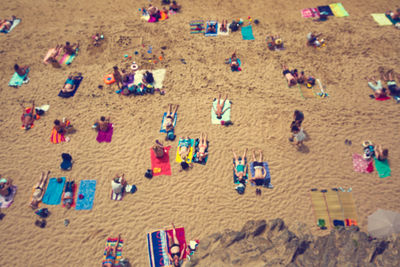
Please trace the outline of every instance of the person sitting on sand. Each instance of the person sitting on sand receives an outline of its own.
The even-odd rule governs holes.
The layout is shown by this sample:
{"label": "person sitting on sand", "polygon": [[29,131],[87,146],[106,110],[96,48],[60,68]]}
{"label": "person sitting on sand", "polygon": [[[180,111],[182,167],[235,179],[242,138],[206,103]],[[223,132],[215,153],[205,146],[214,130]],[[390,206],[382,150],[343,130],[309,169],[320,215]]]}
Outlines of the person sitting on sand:
{"label": "person sitting on sand", "polygon": [[102,264],[103,267],[114,267],[115,262],[117,255],[117,249],[121,240],[121,236],[119,233],[118,238],[115,247],[111,246],[108,246],[106,249],[106,256],[105,260]]}
{"label": "person sitting on sand", "polygon": [[188,137],[184,138],[180,138],[179,142],[178,152],[183,162],[185,162],[187,159],[188,155],[190,151],[191,144],[190,142],[190,138]]}
{"label": "person sitting on sand", "polygon": [[396,21],[396,20],[400,20],[400,8],[395,11],[396,12],[388,11],[386,13],[386,15],[390,16],[392,19]]}
{"label": "person sitting on sand", "polygon": [[176,1],[172,1],[172,3],[170,5],[169,9],[175,12],[178,12],[180,10],[181,6],[177,4],[177,3]]}
{"label": "person sitting on sand", "polygon": [[[386,74],[382,74],[382,78],[386,83],[391,95],[395,97],[400,97],[400,87],[397,86],[394,76],[394,74],[393,70],[389,70]],[[400,76],[398,73],[397,77],[400,82]],[[400,100],[398,99],[397,101],[399,102]]]}
{"label": "person sitting on sand", "polygon": [[178,267],[182,266],[183,262],[183,258],[185,254],[186,249],[186,245],[184,243],[184,246],[181,251],[180,247],[180,243],[178,239],[176,234],[176,230],[174,225],[172,222],[172,228],[173,226],[172,233],[172,237],[167,231],[168,237],[168,248],[166,248],[166,251],[168,251],[168,256],[170,261],[173,265],[174,267]]}
{"label": "person sitting on sand", "polygon": [[228,32],[228,23],[226,19],[224,21],[223,19],[221,25],[220,30],[222,32]]}
{"label": "person sitting on sand", "polygon": [[124,177],[124,175],[123,173],[121,177],[119,174],[116,174],[114,178],[113,178],[111,182],[112,190],[114,193],[118,195],[122,193],[127,185],[127,182]]}
{"label": "person sitting on sand", "polygon": [[11,188],[13,184],[12,185],[13,180],[9,178],[8,179],[1,177],[0,180],[0,195],[6,198],[6,197],[10,196],[12,192],[12,188]]}
{"label": "person sitting on sand", "polygon": [[307,45],[315,47],[321,47],[324,42],[324,40],[323,39],[319,40],[318,37],[322,35],[322,33],[316,34],[309,32],[307,35]]}
{"label": "person sitting on sand", "polygon": [[98,131],[107,132],[109,128],[110,118],[111,117],[107,117],[101,116],[99,121],[98,119],[94,124],[96,131]]}
{"label": "person sitting on sand", "polygon": [[54,122],[54,128],[58,133],[63,134],[67,133],[67,131],[73,126],[69,125],[68,126],[67,120],[64,118],[62,122],[60,120],[56,119]]}
{"label": "person sitting on sand", "polygon": [[5,31],[5,32],[9,31],[13,23],[16,18],[15,16],[12,16],[11,20],[4,19],[0,20],[0,31]]}
{"label": "person sitting on sand", "polygon": [[26,75],[29,69],[29,66],[26,65],[21,67],[17,64],[15,64],[14,67],[15,72],[20,76],[22,77]]}
{"label": "person sitting on sand", "polygon": [[71,73],[68,77],[62,89],[60,90],[64,93],[68,93],[73,92],[76,88],[76,81],[81,79],[82,78],[81,73]]}
{"label": "person sitting on sand", "polygon": [[75,44],[71,45],[70,42],[67,41],[64,47],[63,48],[63,49],[65,53],[66,54],[70,55],[74,55],[79,46],[79,42],[78,44]]}
{"label": "person sitting on sand", "polygon": [[23,115],[22,126],[26,128],[24,129],[28,129],[33,125],[35,118],[34,114],[35,110],[35,103],[36,102],[32,101],[32,106],[29,111],[29,113],[28,114],[27,110],[22,103],[20,104],[22,108],[23,112]]}
{"label": "person sitting on sand", "polygon": [[370,78],[366,78],[368,79],[368,84],[370,88],[374,91],[374,97],[377,98],[386,98],[387,96],[386,88],[383,88],[382,85],[381,80],[376,80],[376,78],[374,77]]}
{"label": "person sitting on sand", "polygon": [[274,37],[275,36],[271,35],[266,37],[267,45],[268,49],[273,50],[275,50],[275,42]]}
{"label": "person sitting on sand", "polygon": [[216,115],[218,119],[222,119],[222,115],[226,112],[229,107],[228,108],[224,110],[224,106],[226,101],[228,97],[228,95],[227,94],[225,98],[222,103],[222,104],[220,103],[221,99],[221,94],[219,94],[219,96],[217,100],[217,107],[215,110],[214,105],[212,108]]}
{"label": "person sitting on sand", "polygon": [[379,143],[378,145],[375,145],[374,150],[375,156],[379,161],[383,161],[387,159],[388,157],[388,153],[389,155],[388,149],[382,149],[382,147]]}
{"label": "person sitting on sand", "polygon": [[207,33],[216,33],[217,31],[216,27],[216,23],[214,23],[210,22],[207,29]]}
{"label": "person sitting on sand", "polygon": [[152,73],[148,71],[146,71],[143,76],[142,81],[142,83],[146,86],[150,84],[153,84],[154,82],[154,78]]}
{"label": "person sitting on sand", "polygon": [[289,70],[287,66],[283,64],[282,66],[283,72],[282,72],[286,79],[287,79],[288,85],[289,87],[297,84],[297,82],[291,71]]}
{"label": "person sitting on sand", "polygon": [[236,154],[232,149],[232,152],[234,157],[234,161],[233,166],[235,174],[238,178],[238,180],[239,182],[244,184],[245,183],[245,179],[244,181],[247,171],[247,165],[245,160],[247,151],[247,148],[246,148],[242,158],[241,157],[240,161]]}
{"label": "person sitting on sand", "polygon": [[171,140],[172,142],[175,138],[174,129],[174,122],[175,118],[179,105],[176,105],[174,111],[173,110],[173,106],[174,105],[170,104],[168,105],[168,109],[165,120],[164,121],[164,125],[163,125],[165,129],[167,134],[166,136],[166,140]]}
{"label": "person sitting on sand", "polygon": [[40,181],[35,185],[34,191],[32,196],[32,200],[30,204],[30,207],[33,209],[37,209],[39,204],[41,201],[44,195],[44,187],[48,179],[50,172],[49,170],[46,175],[44,174],[46,173],[42,172]]}
{"label": "person sitting on sand", "polygon": [[253,153],[253,158],[254,176],[250,179],[250,183],[251,182],[258,186],[263,185],[264,185],[265,181],[265,177],[267,176],[267,171],[265,167],[264,166],[263,159],[263,155],[261,149],[259,152],[259,160],[257,161],[254,150]]}
{"label": "person sitting on sand", "polygon": [[297,83],[300,84],[304,84],[304,83],[306,79],[304,72],[305,71],[301,71],[300,74],[298,73],[297,69],[295,69],[291,72],[294,78],[295,78]]}
{"label": "person sitting on sand", "polygon": [[70,209],[73,202],[73,187],[75,183],[74,181],[70,181],[69,178],[66,183],[65,188],[63,200],[63,203],[67,209]]}
{"label": "person sitting on sand", "polygon": [[164,145],[160,142],[157,140],[156,140],[154,145],[152,146],[152,150],[153,150],[157,158],[163,158],[164,156]]}
{"label": "person sitting on sand", "polygon": [[118,89],[121,89],[121,86],[123,86],[123,81],[121,73],[119,71],[118,66],[114,66],[113,69],[113,74],[115,81],[116,85],[117,83]]}
{"label": "person sitting on sand", "polygon": [[198,146],[199,150],[197,154],[197,157],[200,162],[208,155],[208,152],[206,152],[207,146],[208,148],[207,139],[207,134],[202,132],[199,138],[199,142]]}
{"label": "person sitting on sand", "polygon": [[305,141],[306,136],[302,128],[299,127],[295,125],[293,125],[291,129],[292,136],[289,139],[290,142],[294,142],[293,144],[297,146],[297,147],[301,147],[303,144],[304,139]]}

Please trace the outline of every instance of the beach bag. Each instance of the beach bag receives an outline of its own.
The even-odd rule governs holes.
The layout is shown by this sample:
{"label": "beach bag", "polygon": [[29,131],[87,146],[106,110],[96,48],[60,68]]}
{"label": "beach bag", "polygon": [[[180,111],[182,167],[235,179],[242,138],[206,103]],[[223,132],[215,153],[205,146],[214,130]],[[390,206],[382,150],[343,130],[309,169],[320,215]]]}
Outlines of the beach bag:
{"label": "beach bag", "polygon": [[232,22],[229,27],[233,33],[234,32],[237,31],[239,29],[239,25],[236,21],[232,21]]}

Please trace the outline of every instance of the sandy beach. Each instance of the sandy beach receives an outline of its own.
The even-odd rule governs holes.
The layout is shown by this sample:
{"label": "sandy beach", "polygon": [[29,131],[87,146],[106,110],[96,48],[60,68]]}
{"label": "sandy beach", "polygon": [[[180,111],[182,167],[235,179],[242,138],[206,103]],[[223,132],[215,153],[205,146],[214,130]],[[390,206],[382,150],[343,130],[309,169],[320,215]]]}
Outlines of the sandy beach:
{"label": "sandy beach", "polygon": [[[123,256],[129,259],[132,266],[149,266],[146,233],[174,224],[185,227],[187,241],[201,238],[227,228],[239,230],[247,220],[282,218],[293,229],[300,222],[307,224],[315,235],[329,233],[316,228],[309,192],[311,188],[351,187],[361,229],[367,231],[367,216],[379,208],[400,212],[400,172],[399,105],[392,99],[383,102],[370,99],[366,76],[379,76],[378,67],[400,73],[399,31],[392,26],[379,27],[370,15],[398,8],[393,0],[341,1],[350,16],[342,18],[331,17],[324,23],[301,17],[301,9],[331,3],[309,0],[292,2],[262,1],[182,1],[182,11],[164,21],[149,23],[141,19],[139,10],[149,1],[54,1],[44,0],[36,1],[16,0],[2,4],[0,18],[8,18],[14,15],[23,20],[12,32],[0,35],[0,105],[0,173],[5,177],[12,178],[18,189],[13,205],[2,211],[5,215],[0,224],[4,244],[0,258],[0,266],[100,266],[107,237],[115,237],[120,233],[124,239]],[[150,148],[156,139],[164,140],[165,135],[159,132],[163,115],[169,104],[179,104],[178,119],[175,130],[176,137],[198,138],[201,132],[208,133],[209,157],[206,165],[195,164],[189,171],[182,171],[175,159],[178,141],[169,142],[172,175],[146,179],[143,174],[151,167]],[[37,217],[29,206],[32,190],[42,171],[51,170],[50,177],[67,177],[78,182],[87,179],[97,180],[93,210],[84,211],[40,204],[51,212],[44,229],[34,226]],[[103,77],[111,72],[114,65],[124,68],[134,60],[143,69],[167,69],[163,85],[165,95],[124,96],[116,94],[117,87],[104,85]],[[232,149],[240,155],[247,148],[251,151],[262,150],[270,168],[273,189],[262,188],[262,196],[255,195],[255,187],[248,186],[244,195],[237,194],[232,179]],[[189,21],[199,19],[231,20],[250,16],[261,22],[253,27],[255,41],[243,41],[240,30],[227,36],[209,37],[199,34],[190,34]],[[352,162],[352,153],[362,153],[362,143],[367,139],[388,148],[392,176],[380,179],[376,171],[369,174],[354,172]],[[289,88],[282,74],[281,64],[301,70],[320,79],[330,97],[303,99],[297,87]],[[41,63],[48,49],[66,41],[79,42],[81,49],[72,64],[58,69]],[[211,109],[213,98],[227,94],[232,102],[231,117],[233,125],[227,127],[211,124]],[[21,130],[21,100],[28,106],[33,99],[37,105],[50,104],[50,110],[35,122],[35,127],[28,131]],[[294,109],[300,109],[305,115],[303,127],[308,136],[300,152],[288,140]],[[76,129],[69,143],[53,144],[49,140],[54,119],[69,118]],[[135,184],[139,190],[120,201],[110,201],[111,180],[117,173],[124,173],[129,184]],[[98,143],[91,124],[101,116],[110,116],[115,129],[111,143]],[[57,96],[69,73],[80,72],[84,78],[74,97],[65,100]],[[29,83],[17,88],[8,87],[15,63],[30,66]],[[311,31],[323,33],[327,46],[317,50],[306,46],[306,34]],[[268,51],[265,39],[269,34],[280,34],[285,44],[284,51]],[[242,63],[242,72],[232,72],[224,62],[235,50]],[[71,172],[62,172],[59,167],[62,153],[70,153],[75,161]],[[100,48],[91,48],[91,36],[97,32],[104,34],[105,41]],[[147,62],[152,55],[164,57],[156,63]],[[118,39],[130,38],[127,45],[118,45]],[[70,225],[64,226],[64,219],[69,219]],[[345,144],[345,139],[352,140],[352,145]],[[160,8],[160,1],[153,1]],[[146,52],[152,46],[152,54]],[[133,57],[127,60],[125,54]]]}

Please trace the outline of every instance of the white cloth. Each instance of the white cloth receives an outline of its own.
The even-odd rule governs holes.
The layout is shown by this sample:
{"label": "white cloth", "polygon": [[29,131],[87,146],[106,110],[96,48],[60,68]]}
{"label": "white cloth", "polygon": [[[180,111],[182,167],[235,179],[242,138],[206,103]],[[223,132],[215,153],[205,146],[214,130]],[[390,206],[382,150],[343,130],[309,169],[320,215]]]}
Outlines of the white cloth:
{"label": "white cloth", "polygon": [[112,189],[115,194],[120,194],[122,191],[123,187],[121,183],[120,183],[122,179],[120,176],[118,179],[119,182],[118,183],[114,181],[114,178],[111,182]]}
{"label": "white cloth", "polygon": [[312,38],[312,32],[310,32],[307,34],[307,38],[309,42]]}
{"label": "white cloth", "polygon": [[300,129],[299,133],[295,134],[293,134],[294,138],[296,138],[297,141],[300,142],[304,140],[306,136],[304,132],[303,133],[303,129]]}

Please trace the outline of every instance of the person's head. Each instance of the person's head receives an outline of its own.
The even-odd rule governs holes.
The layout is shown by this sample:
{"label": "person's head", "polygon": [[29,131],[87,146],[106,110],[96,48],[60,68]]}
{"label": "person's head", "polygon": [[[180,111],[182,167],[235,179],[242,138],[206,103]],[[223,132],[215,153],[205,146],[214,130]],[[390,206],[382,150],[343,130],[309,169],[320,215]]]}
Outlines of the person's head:
{"label": "person's head", "polygon": [[295,134],[297,134],[300,130],[298,126],[297,125],[293,125],[291,129],[291,132]]}
{"label": "person's head", "polygon": [[120,183],[120,178],[118,177],[116,177],[113,179],[115,183]]}
{"label": "person's head", "polygon": [[70,203],[66,203],[65,207],[68,209],[70,209],[71,208],[71,204]]}
{"label": "person's head", "polygon": [[[177,5],[177,2],[176,1],[172,1],[172,2],[173,5]],[[398,10],[398,12],[399,12],[399,11]]]}
{"label": "person's head", "polygon": [[70,42],[67,41],[66,44],[66,46],[70,46]]}
{"label": "person's head", "polygon": [[103,116],[101,116],[100,119],[103,123],[104,122],[106,118]]}
{"label": "person's head", "polygon": [[382,153],[384,157],[388,157],[388,149],[383,149]]}
{"label": "person's head", "polygon": [[39,202],[35,199],[33,200],[32,201],[30,205],[30,206],[34,209],[38,208],[38,204]]}
{"label": "person's head", "polygon": [[114,71],[118,71],[118,66],[115,66],[113,67]]}
{"label": "person's head", "polygon": [[19,65],[17,64],[14,65],[14,70],[17,71],[19,70]]}
{"label": "person's head", "polygon": [[60,122],[57,118],[54,122],[55,125],[58,126],[60,125]]}
{"label": "person's head", "polygon": [[222,115],[217,115],[218,120],[219,119],[222,119]]}
{"label": "person's head", "polygon": [[294,117],[295,119],[299,117],[301,113],[299,110],[295,110],[294,113]]}
{"label": "person's head", "polygon": [[183,162],[181,162],[182,171],[183,170],[188,170],[189,168],[189,164],[185,162],[186,158],[186,156],[184,160],[182,157]]}

